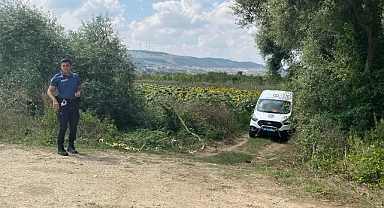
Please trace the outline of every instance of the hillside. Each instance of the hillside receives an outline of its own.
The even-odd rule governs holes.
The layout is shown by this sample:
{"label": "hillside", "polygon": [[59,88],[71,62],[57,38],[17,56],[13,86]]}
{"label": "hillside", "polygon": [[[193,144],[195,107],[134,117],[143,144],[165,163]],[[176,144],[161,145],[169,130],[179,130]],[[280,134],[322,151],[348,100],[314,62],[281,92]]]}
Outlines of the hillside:
{"label": "hillside", "polygon": [[168,73],[190,73],[194,74],[198,73],[215,72],[225,72],[229,73],[234,74],[240,71],[246,74],[263,75],[265,71],[265,66],[252,62],[241,62],[233,61],[228,59],[205,57],[207,58],[200,58],[188,56],[182,56],[174,55],[162,52],[151,51],[141,50],[129,50],[128,52],[132,57],[134,61],[138,64],[141,72],[146,73],[159,73],[163,72]]}

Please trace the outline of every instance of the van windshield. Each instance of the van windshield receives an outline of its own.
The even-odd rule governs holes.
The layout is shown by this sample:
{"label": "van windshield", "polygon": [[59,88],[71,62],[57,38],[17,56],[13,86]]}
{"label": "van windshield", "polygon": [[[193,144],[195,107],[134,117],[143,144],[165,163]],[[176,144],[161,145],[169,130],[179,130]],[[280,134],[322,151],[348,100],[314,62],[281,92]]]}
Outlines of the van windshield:
{"label": "van windshield", "polygon": [[291,107],[291,102],[287,101],[270,99],[259,99],[259,100],[256,107],[257,111],[271,113],[287,114],[290,113]]}

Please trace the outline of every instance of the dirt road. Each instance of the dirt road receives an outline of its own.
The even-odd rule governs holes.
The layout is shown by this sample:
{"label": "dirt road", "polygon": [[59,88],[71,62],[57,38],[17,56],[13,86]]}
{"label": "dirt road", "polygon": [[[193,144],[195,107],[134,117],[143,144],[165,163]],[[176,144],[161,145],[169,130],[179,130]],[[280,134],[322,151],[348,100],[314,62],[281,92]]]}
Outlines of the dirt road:
{"label": "dirt road", "polygon": [[224,208],[229,207],[278,208],[308,208],[335,207],[329,203],[312,199],[300,199],[290,197],[284,193],[284,188],[277,185],[272,179],[265,176],[254,174],[238,177],[232,174],[236,166],[221,166],[171,157],[140,153],[125,153],[116,151],[98,152],[93,152],[65,157],[57,155],[53,148],[51,151],[46,150],[6,144],[0,144],[0,207],[4,208],[25,207],[35,207],[44,208],[60,207],[113,208],[172,207],[176,208],[191,207]]}

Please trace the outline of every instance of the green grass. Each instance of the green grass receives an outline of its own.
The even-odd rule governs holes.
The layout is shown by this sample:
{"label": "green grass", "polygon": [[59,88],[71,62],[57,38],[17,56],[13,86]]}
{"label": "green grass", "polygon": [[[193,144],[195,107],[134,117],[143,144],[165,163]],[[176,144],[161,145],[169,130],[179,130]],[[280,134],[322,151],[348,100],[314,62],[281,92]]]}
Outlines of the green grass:
{"label": "green grass", "polygon": [[257,137],[259,138],[253,138],[248,140],[248,142],[238,148],[239,152],[240,151],[246,152],[252,155],[256,155],[260,152],[259,151],[263,149],[267,146],[273,144],[273,142],[271,139],[267,138],[261,138]]}

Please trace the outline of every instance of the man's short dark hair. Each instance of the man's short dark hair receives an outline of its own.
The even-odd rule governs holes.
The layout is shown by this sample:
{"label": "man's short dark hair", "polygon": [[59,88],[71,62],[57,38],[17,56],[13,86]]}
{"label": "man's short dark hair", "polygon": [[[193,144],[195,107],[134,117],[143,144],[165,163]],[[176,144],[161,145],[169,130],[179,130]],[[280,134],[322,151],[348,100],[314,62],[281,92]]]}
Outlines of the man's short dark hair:
{"label": "man's short dark hair", "polygon": [[61,60],[60,63],[61,64],[64,62],[68,62],[71,66],[72,64],[72,63],[70,59],[69,58],[65,58]]}

